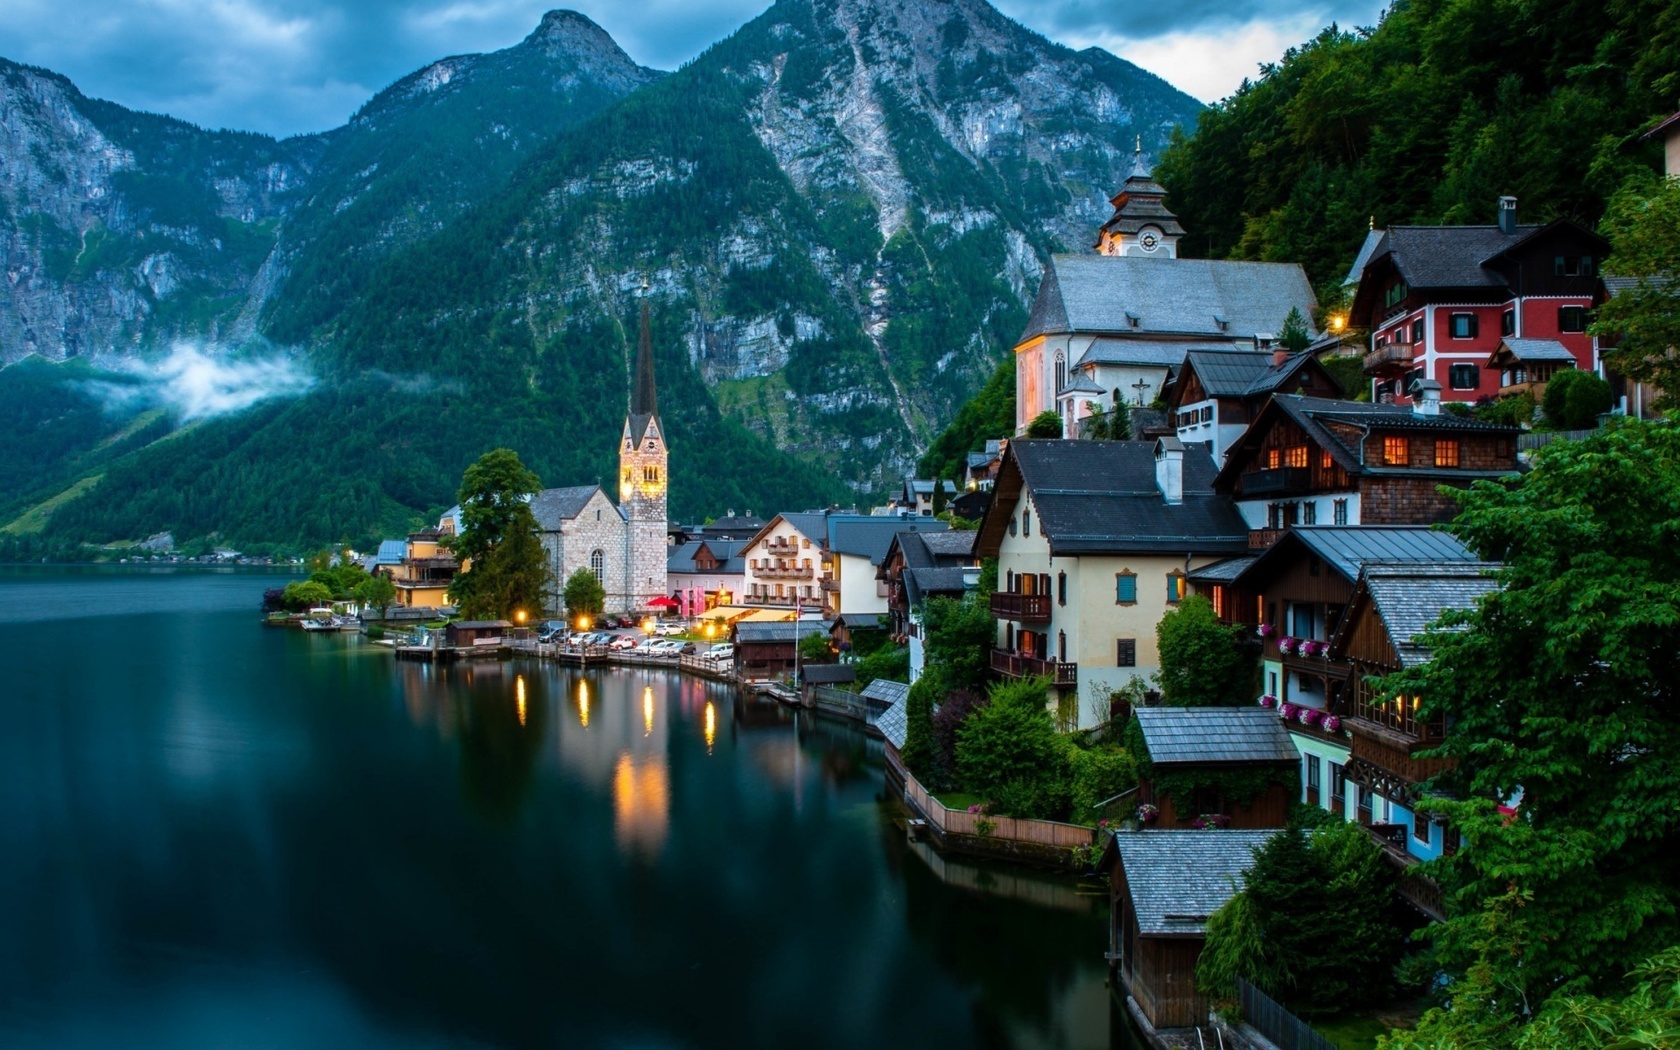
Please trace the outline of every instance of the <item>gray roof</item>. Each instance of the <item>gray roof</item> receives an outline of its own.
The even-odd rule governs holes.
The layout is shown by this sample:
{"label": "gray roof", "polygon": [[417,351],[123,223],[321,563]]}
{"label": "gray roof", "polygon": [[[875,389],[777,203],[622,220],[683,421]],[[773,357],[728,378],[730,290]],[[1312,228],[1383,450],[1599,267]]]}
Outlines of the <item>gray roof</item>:
{"label": "gray roof", "polygon": [[698,531],[727,538],[747,538],[765,526],[766,522],[754,516],[730,514],[724,517],[716,519],[700,527]]}
{"label": "gray roof", "polygon": [[1396,266],[1411,288],[1506,287],[1506,278],[1483,264],[1543,228],[1536,225],[1519,225],[1511,235],[1494,226],[1418,226],[1389,228],[1380,247],[1371,253],[1372,260],[1392,251]]}
{"label": "gray roof", "polygon": [[[1281,365],[1274,364],[1271,351],[1235,350],[1215,351],[1197,350],[1185,355],[1186,370],[1194,370],[1208,396],[1212,398],[1258,397],[1275,391],[1315,357],[1310,353],[1291,354]],[[1182,381],[1184,372],[1178,377]]]}
{"label": "gray roof", "polygon": [[1091,365],[1136,365],[1172,368],[1182,363],[1187,353],[1197,349],[1205,349],[1205,344],[1182,341],[1142,338],[1108,337],[1095,339],[1075,363],[1075,369]]}
{"label": "gray roof", "polygon": [[463,620],[447,624],[445,628],[466,629],[481,629],[510,628],[514,626],[509,620]]}
{"label": "gray roof", "polygon": [[1385,231],[1370,229],[1348,272],[1344,278],[1343,287],[1349,288],[1358,284],[1366,265],[1374,255],[1382,241]]}
{"label": "gray roof", "polygon": [[1299,762],[1299,754],[1275,711],[1256,707],[1142,707],[1135,710],[1150,759],[1157,766],[1187,764]]}
{"label": "gray roof", "polygon": [[881,678],[877,678],[862,689],[859,694],[862,698],[890,706],[906,698],[910,687],[907,683],[903,683]]}
{"label": "gray roof", "polygon": [[861,515],[831,515],[827,521],[826,549],[840,554],[864,557],[877,566],[882,563],[896,535],[904,532],[921,533],[945,532],[950,528],[946,522],[934,518]]}
{"label": "gray roof", "polygon": [[1411,566],[1369,566],[1361,580],[1396,647],[1402,666],[1408,667],[1427,662],[1431,653],[1420,643],[1423,633],[1448,610],[1466,610],[1474,607],[1479,598],[1498,589],[1499,583],[1490,573],[1498,568],[1496,564],[1472,562],[1456,564]]}
{"label": "gray roof", "polygon": [[[1156,485],[1155,442],[1019,440],[1010,443],[1007,462],[1014,462],[1036,509],[1036,524],[1049,539],[1052,554],[1145,552],[1206,553],[1240,553],[1248,550],[1248,528],[1230,501],[1213,493],[1210,486],[1217,468],[1209,456],[1185,455],[1183,461],[1183,500],[1169,505]],[[1014,512],[1014,504],[995,498],[982,531],[989,533]]]}
{"label": "gray roof", "polygon": [[1186,574],[1191,581],[1204,583],[1230,583],[1238,577],[1257,560],[1257,556],[1240,556],[1220,560]]}
{"label": "gray roof", "polygon": [[830,634],[831,621],[802,620],[798,621],[742,622],[735,625],[735,635],[737,643],[769,643],[794,641],[812,634]]}
{"label": "gray roof", "polygon": [[856,680],[856,668],[849,664],[807,664],[800,667],[802,681],[814,684],[831,684],[852,682]]}
{"label": "gray roof", "polygon": [[[888,708],[875,719],[874,724],[888,743],[901,750],[907,737],[907,704],[908,686],[904,686],[904,694],[896,697]],[[871,698],[871,692],[880,681],[880,679],[864,690],[862,695]]]}
{"label": "gray roof", "polygon": [[541,490],[532,497],[530,506],[540,528],[546,531],[557,531],[563,521],[578,517],[595,492],[602,490],[598,484]]}
{"label": "gray roof", "polygon": [[941,532],[931,532],[921,531],[917,533],[921,543],[935,558],[943,560],[947,558],[972,559],[978,532],[971,530],[948,530]]}
{"label": "gray roof", "polygon": [[1072,394],[1089,394],[1102,395],[1109,392],[1100,385],[1087,373],[1077,370],[1068,377],[1068,381],[1055,395],[1059,397]]}
{"label": "gray roof", "polygon": [[[705,571],[713,572],[723,575],[739,575],[745,572],[744,558],[738,553],[746,546],[745,541],[703,537],[672,545],[668,550],[666,570],[670,573],[699,573]],[[722,564],[715,570],[700,570],[694,560],[703,546]]]}
{"label": "gray roof", "polygon": [[1258,557],[1252,570],[1243,574],[1245,581],[1258,581],[1265,573],[1283,565],[1303,546],[1319,557],[1350,583],[1357,581],[1361,570],[1366,565],[1382,563],[1425,565],[1474,562],[1478,557],[1450,533],[1420,526],[1298,526],[1291,529],[1270,548]]}
{"label": "gray roof", "polygon": [[1127,888],[1142,936],[1203,935],[1207,917],[1230,900],[1241,887],[1244,872],[1253,864],[1255,850],[1276,834],[1276,830],[1220,829],[1212,830],[1154,830],[1114,832],[1112,841],[1125,872]]}
{"label": "gray roof", "polygon": [[1022,341],[1047,333],[1086,332],[1199,335],[1224,340],[1277,330],[1292,306],[1310,318],[1317,303],[1303,269],[1297,264],[1114,256],[1059,254],[1050,257]]}
{"label": "gray roof", "polygon": [[1504,337],[1500,349],[1508,349],[1513,357],[1522,361],[1566,361],[1573,364],[1576,360],[1575,355],[1557,340],[1547,339]]}
{"label": "gray roof", "polygon": [[970,588],[968,578],[977,579],[979,571],[977,567],[938,567],[906,568],[903,577],[906,588],[906,595],[910,605],[915,606],[928,597],[966,593]]}

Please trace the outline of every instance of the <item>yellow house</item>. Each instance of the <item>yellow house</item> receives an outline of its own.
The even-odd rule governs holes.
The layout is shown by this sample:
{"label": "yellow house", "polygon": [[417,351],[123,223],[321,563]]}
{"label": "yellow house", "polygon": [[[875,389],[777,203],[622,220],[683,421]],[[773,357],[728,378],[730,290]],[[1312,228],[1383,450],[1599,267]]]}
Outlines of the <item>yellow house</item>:
{"label": "yellow house", "polygon": [[397,591],[396,605],[410,607],[440,607],[449,605],[448,588],[458,571],[463,571],[450,551],[441,545],[446,535],[452,534],[452,530],[433,528],[410,534],[407,538],[407,548],[403,560],[390,568],[390,574]]}
{"label": "yellow house", "polygon": [[1211,491],[1216,465],[1205,453],[1189,454],[1175,437],[1151,442],[1012,440],[1001,465],[992,503],[979,529],[978,553],[998,559],[998,581],[990,606],[998,620],[997,643],[991,655],[992,670],[1009,677],[1047,676],[1052,682],[1050,702],[1062,729],[1096,726],[1109,717],[1108,696],[1134,677],[1152,677],[1160,667],[1155,625],[1187,595],[1186,574],[1215,560],[1247,552],[1248,528],[1229,500]]}

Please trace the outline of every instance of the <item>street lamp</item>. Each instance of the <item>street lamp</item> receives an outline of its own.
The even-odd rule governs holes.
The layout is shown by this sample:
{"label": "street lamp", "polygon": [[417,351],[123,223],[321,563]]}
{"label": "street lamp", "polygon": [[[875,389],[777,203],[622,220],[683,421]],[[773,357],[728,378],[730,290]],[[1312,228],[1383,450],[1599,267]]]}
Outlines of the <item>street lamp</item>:
{"label": "street lamp", "polygon": [[516,610],[514,614],[515,622],[519,625],[523,626],[526,620],[526,614],[524,610]]}

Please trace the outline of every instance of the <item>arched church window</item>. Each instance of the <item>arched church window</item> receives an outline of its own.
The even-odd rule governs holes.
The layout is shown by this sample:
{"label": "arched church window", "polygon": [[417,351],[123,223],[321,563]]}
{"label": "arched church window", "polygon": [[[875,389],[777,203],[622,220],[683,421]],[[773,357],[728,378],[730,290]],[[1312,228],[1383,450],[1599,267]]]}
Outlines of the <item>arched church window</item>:
{"label": "arched church window", "polygon": [[1055,391],[1059,393],[1066,385],[1066,366],[1065,359],[1062,353],[1058,352],[1055,357]]}
{"label": "arched church window", "polygon": [[590,568],[599,583],[604,581],[604,551],[600,549],[595,549],[590,556]]}

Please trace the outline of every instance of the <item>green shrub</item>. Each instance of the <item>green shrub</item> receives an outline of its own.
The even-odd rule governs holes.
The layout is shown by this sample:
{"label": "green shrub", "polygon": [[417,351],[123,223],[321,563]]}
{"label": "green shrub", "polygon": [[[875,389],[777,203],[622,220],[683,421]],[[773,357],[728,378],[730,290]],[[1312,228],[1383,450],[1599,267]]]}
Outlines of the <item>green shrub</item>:
{"label": "green shrub", "polygon": [[1046,704],[1048,681],[1037,677],[993,686],[988,702],[969,715],[957,732],[957,769],[965,789],[987,798],[997,811],[1020,817],[1058,819],[1064,814],[1070,801],[1065,741],[1057,734]]}
{"label": "green shrub", "polygon": [[862,657],[855,665],[859,690],[878,679],[903,682],[909,678],[909,652],[907,647],[898,645],[885,645]]}
{"label": "green shrub", "polygon": [[1072,819],[1084,824],[1097,819],[1093,809],[1100,803],[1136,785],[1138,781],[1138,768],[1134,757],[1120,746],[1105,745],[1090,749],[1070,748],[1069,755]]}
{"label": "green shrub", "polygon": [[1578,369],[1568,369],[1555,374],[1547,383],[1542,406],[1547,425],[1559,430],[1579,430],[1596,427],[1599,414],[1610,411],[1614,399],[1609,384],[1596,374]]}
{"label": "green shrub", "polygon": [[1163,703],[1170,706],[1236,706],[1253,702],[1259,679],[1257,651],[1247,645],[1243,628],[1221,624],[1208,598],[1196,595],[1184,598],[1178,609],[1166,614],[1156,627],[1161,661],[1159,676]]}

